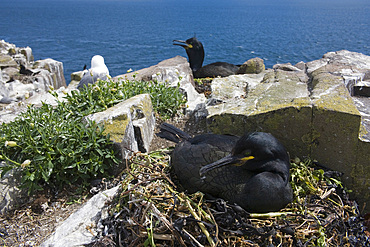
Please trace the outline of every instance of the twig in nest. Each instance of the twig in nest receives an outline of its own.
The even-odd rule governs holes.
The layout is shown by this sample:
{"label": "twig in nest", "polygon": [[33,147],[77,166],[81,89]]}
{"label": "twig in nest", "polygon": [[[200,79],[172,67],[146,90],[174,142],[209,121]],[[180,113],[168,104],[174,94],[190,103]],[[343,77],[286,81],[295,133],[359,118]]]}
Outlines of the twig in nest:
{"label": "twig in nest", "polygon": [[[180,243],[181,244],[185,246],[185,244],[182,239],[179,235],[177,231],[173,228],[173,226],[167,219],[158,209],[154,204],[150,203],[149,202],[150,209],[151,207],[152,212],[156,217],[162,221],[175,237]],[[148,203],[147,201],[146,203]]]}
{"label": "twig in nest", "polygon": [[193,243],[195,243],[200,247],[205,247],[195,239],[194,236],[192,236],[189,232],[184,229],[182,231],[190,238],[195,242]]}
{"label": "twig in nest", "polygon": [[215,246],[215,244],[213,240],[205,226],[201,221],[201,217],[199,217],[197,213],[194,210],[191,205],[189,200],[186,200],[186,204],[190,212],[193,216],[198,222],[197,222],[202,231],[205,235],[208,241],[211,246]]}

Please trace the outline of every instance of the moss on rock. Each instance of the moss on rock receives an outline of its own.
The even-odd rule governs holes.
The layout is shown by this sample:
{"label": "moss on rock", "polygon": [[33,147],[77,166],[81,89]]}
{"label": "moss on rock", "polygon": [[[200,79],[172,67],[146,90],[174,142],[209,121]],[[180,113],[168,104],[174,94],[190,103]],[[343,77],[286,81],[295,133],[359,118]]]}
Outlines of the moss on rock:
{"label": "moss on rock", "polygon": [[11,67],[18,67],[17,63],[16,62],[11,56],[3,54],[0,54],[0,68]]}

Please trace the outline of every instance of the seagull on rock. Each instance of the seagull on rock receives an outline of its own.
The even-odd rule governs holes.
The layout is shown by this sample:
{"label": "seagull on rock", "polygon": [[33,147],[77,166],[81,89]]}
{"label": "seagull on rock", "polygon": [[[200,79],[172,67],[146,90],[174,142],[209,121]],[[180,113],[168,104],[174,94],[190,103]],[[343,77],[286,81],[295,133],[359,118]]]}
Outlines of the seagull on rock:
{"label": "seagull on rock", "polygon": [[84,88],[84,86],[88,87],[88,84],[92,84],[96,82],[99,79],[103,80],[107,80],[109,75],[109,71],[106,65],[105,64],[104,59],[101,55],[96,55],[92,57],[91,62],[91,67],[90,69],[85,71],[83,76],[77,87],[80,90]]}

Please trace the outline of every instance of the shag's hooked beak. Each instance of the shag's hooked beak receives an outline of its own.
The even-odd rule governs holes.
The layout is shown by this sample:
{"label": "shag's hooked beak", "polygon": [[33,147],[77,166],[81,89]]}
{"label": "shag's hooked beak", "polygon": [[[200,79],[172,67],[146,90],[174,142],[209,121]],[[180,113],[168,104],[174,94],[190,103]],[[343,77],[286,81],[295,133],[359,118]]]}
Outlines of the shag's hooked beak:
{"label": "shag's hooked beak", "polygon": [[255,158],[256,157],[252,156],[239,157],[231,155],[229,155],[225,157],[210,164],[203,166],[199,171],[200,176],[201,178],[205,178],[205,174],[210,171],[214,169],[222,167],[228,165],[232,165],[239,166],[243,165],[246,161],[251,160]]}
{"label": "shag's hooked beak", "polygon": [[177,42],[178,43],[173,43],[173,45],[177,45],[181,46],[186,49],[192,48],[194,47],[190,44],[186,43],[186,41],[178,40],[173,40],[173,42]]}

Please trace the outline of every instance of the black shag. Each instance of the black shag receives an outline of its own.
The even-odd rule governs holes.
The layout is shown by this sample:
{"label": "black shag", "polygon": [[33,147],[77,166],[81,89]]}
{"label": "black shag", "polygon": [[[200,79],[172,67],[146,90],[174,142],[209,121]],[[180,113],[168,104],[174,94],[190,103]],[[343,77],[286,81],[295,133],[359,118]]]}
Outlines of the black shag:
{"label": "black shag", "polygon": [[20,64],[20,68],[19,73],[23,75],[32,76],[36,75],[40,73],[40,71],[34,72],[28,69],[22,64]]}
{"label": "black shag", "polygon": [[205,53],[202,44],[197,38],[193,37],[185,41],[179,40],[174,40],[174,45],[178,45],[183,47],[186,51],[193,74],[195,78],[204,78],[208,77],[212,78],[220,76],[223,77],[236,74],[239,68],[238,66],[229,63],[223,62],[217,62],[206,65],[202,67],[203,62]]}
{"label": "black shag", "polygon": [[282,144],[270,134],[261,132],[248,133],[241,137],[227,135],[205,134],[196,136],[192,138],[186,133],[168,124],[161,124],[161,132],[156,135],[178,143],[171,156],[171,163],[182,187],[190,193],[200,191],[213,197],[222,198],[232,203],[236,203],[249,212],[263,212],[278,211],[292,201],[292,190],[289,181],[289,171],[290,167],[289,156]]}

